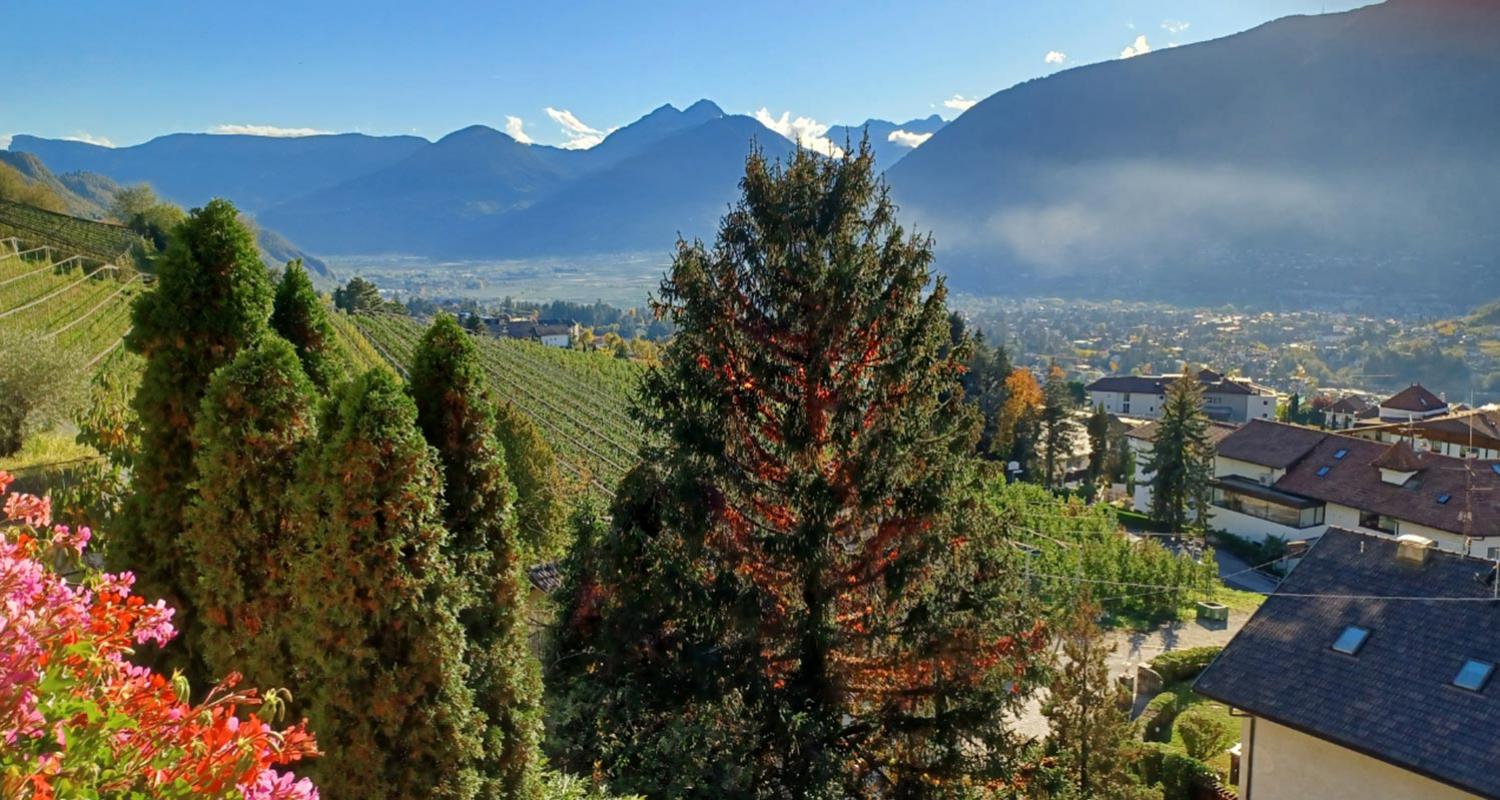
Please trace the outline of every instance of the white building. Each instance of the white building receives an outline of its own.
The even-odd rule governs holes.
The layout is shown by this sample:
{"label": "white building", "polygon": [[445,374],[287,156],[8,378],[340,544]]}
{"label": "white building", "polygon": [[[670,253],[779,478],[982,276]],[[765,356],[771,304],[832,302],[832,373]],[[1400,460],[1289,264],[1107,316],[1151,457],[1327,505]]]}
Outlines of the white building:
{"label": "white building", "polygon": [[[1233,378],[1205,369],[1196,375],[1203,388],[1205,413],[1214,421],[1243,422],[1255,419],[1274,419],[1279,396],[1272,390],[1242,378]],[[1103,406],[1107,412],[1120,416],[1154,419],[1161,416],[1167,390],[1171,383],[1179,378],[1181,374],[1166,374],[1154,376],[1112,376],[1101,378],[1085,387],[1093,407]]]}
{"label": "white building", "polygon": [[1445,415],[1451,411],[1446,401],[1419,384],[1415,383],[1379,404],[1378,418],[1384,422],[1411,422]]}

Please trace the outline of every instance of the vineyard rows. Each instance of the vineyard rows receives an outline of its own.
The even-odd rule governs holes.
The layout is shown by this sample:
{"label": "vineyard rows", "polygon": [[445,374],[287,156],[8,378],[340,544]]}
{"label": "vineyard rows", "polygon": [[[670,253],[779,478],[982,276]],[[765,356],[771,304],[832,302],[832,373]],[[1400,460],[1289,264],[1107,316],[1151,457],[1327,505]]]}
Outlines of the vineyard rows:
{"label": "vineyard rows", "polygon": [[142,243],[141,238],[131,230],[120,226],[78,218],[0,199],[0,238],[16,237],[35,246],[45,245],[55,249],[57,254],[78,255],[100,262],[127,265],[131,263],[133,253]]}
{"label": "vineyard rows", "polygon": [[91,369],[116,347],[131,326],[131,303],[141,288],[139,273],[109,265],[89,268],[85,259],[68,257],[53,263],[48,248],[29,248],[15,242],[0,246],[0,341],[43,341],[55,347],[59,357],[81,369]]}
{"label": "vineyard rows", "polygon": [[[559,457],[559,463],[593,490],[606,496],[635,462],[644,436],[627,411],[641,372],[640,366],[600,354],[584,353],[548,347],[535,343],[481,336],[476,338],[481,361],[496,396],[513,403],[534,422]],[[404,372],[424,331],[421,322],[408,317],[381,314],[356,316],[359,328],[382,355]]]}

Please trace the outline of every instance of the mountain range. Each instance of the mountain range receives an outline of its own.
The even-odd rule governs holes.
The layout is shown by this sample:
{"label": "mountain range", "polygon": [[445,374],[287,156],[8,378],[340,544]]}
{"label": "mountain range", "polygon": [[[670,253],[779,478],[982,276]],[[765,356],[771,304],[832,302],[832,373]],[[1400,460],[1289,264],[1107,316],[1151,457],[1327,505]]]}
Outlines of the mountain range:
{"label": "mountain range", "polygon": [[[1271,294],[1334,297],[1354,293],[1429,297],[1467,303],[1500,295],[1491,285],[1500,252],[1500,103],[1500,4],[1478,0],[1392,0],[1350,12],[1284,18],[1229,37],[1066,70],[997,92],[946,125],[939,117],[832,127],[825,135],[840,146],[867,134],[908,227],[936,234],[938,264],[958,287],[978,292],[1056,293],[1259,302]],[[312,251],[327,254],[403,253],[438,258],[490,259],[669,250],[675,235],[707,237],[737,192],[737,177],[750,146],[784,159],[795,145],[750,117],[727,113],[706,99],[681,110],[666,104],[583,151],[524,144],[492,128],[473,125],[437,140],[345,134],[287,139],[174,133],[134,147],[111,148],[17,135],[10,150],[34,153],[56,172],[96,172],[121,182],[148,180],[165,196],[190,206],[221,194]]]}

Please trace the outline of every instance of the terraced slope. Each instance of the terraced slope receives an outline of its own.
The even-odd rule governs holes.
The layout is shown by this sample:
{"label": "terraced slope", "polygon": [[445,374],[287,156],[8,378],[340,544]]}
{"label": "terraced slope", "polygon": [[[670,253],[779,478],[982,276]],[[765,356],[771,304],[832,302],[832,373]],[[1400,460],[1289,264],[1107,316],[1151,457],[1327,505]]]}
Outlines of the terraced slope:
{"label": "terraced slope", "polygon": [[[620,478],[636,462],[644,434],[626,411],[643,369],[639,365],[597,353],[586,353],[549,347],[536,343],[482,336],[476,338],[484,367],[497,397],[513,403],[536,424],[557,455],[561,465],[587,489],[603,496],[611,495]],[[354,319],[375,347],[399,372],[405,369],[424,330],[422,321],[395,315],[360,315]]]}
{"label": "terraced slope", "polygon": [[10,239],[0,241],[0,342],[40,341],[55,347],[58,357],[74,369],[92,372],[109,354],[118,348],[131,323],[131,301],[142,288],[141,274],[130,268],[106,264],[76,256],[54,256],[51,247]]}

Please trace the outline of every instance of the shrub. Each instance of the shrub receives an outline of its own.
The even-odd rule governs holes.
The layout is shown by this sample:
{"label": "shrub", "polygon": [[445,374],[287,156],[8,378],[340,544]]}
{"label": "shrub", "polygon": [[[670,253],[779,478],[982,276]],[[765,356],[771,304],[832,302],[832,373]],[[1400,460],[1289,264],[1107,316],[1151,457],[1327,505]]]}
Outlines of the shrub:
{"label": "shrub", "polygon": [[1210,767],[1198,760],[1173,749],[1163,749],[1160,777],[1164,800],[1193,800],[1197,794],[1195,790],[1199,787],[1213,785],[1217,780],[1217,776]]}
{"label": "shrub", "polygon": [[1164,683],[1170,684],[1194,678],[1213,661],[1222,650],[1222,646],[1206,646],[1166,652],[1156,657],[1151,663],[1151,668],[1161,675]]}
{"label": "shrub", "polygon": [[1206,706],[1199,705],[1188,709],[1176,717],[1175,728],[1181,738],[1188,755],[1201,761],[1205,761],[1215,756],[1231,745],[1236,740],[1236,733],[1225,719]]}
{"label": "shrub", "polygon": [[79,370],[64,362],[62,354],[33,340],[9,342],[0,346],[0,457],[10,456],[20,451],[27,436],[64,420],[78,404],[81,386],[76,378]]}
{"label": "shrub", "polygon": [[1145,709],[1135,722],[1143,740],[1149,742],[1166,742],[1170,737],[1170,730],[1178,711],[1177,696],[1171,692],[1162,692],[1149,701]]}
{"label": "shrub", "polygon": [[202,704],[189,705],[187,681],[132,665],[128,659],[138,644],[166,644],[175,634],[171,610],[160,600],[150,604],[132,594],[132,574],[99,574],[82,557],[92,531],[51,524],[51,500],[6,492],[12,476],[0,471],[0,495],[6,499],[0,517],[0,607],[6,610],[0,631],[0,796],[22,800],[59,797],[241,798],[245,800],[316,800],[318,793],[311,783],[275,769],[318,753],[304,722],[279,731],[266,724],[284,708],[284,693],[272,692],[261,698],[254,690],[236,688],[239,676],[231,674],[209,692]]}

